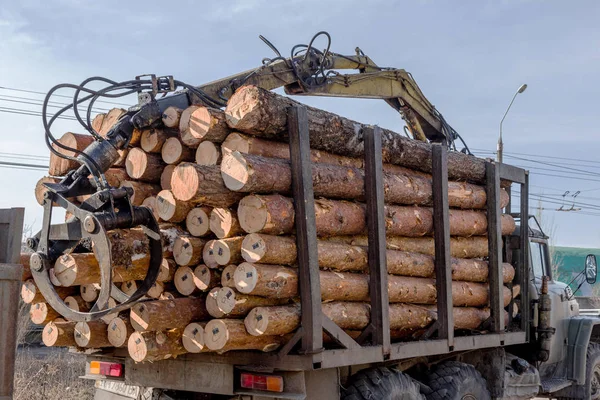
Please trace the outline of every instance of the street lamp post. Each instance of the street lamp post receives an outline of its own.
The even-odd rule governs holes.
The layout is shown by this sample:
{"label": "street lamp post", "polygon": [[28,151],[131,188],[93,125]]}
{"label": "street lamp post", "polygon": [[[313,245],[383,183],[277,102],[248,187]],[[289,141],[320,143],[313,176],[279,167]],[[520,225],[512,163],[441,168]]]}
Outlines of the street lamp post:
{"label": "street lamp post", "polygon": [[519,88],[513,97],[501,121],[500,122],[500,130],[499,137],[497,145],[497,161],[501,163],[503,162],[503,152],[502,129],[502,124],[512,105],[517,95],[524,92],[527,88],[527,84],[522,84]]}

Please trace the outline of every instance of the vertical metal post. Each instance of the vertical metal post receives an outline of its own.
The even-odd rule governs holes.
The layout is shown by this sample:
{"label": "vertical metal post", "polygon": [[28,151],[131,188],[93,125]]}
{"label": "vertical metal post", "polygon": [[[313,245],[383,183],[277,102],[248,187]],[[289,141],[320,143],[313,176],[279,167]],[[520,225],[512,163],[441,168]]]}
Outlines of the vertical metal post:
{"label": "vertical metal post", "polygon": [[19,306],[19,295],[23,271],[23,267],[19,265],[20,251],[22,235],[24,208],[0,209],[0,400],[12,400],[13,392],[14,369],[17,341],[17,325]]}
{"label": "vertical metal post", "polygon": [[529,216],[529,174],[526,170],[524,183],[521,184],[520,199],[520,248],[518,264],[520,268],[519,275],[521,288],[521,313],[522,317],[521,324],[521,330],[525,331],[528,341],[530,336],[529,323],[530,316],[529,289],[530,280],[529,275],[529,230],[528,226]]}
{"label": "vertical metal post", "polygon": [[444,145],[434,144],[432,148],[432,181],[433,197],[434,227],[435,257],[436,285],[437,292],[438,334],[439,339],[447,339],[451,351],[454,345],[454,324],[453,315],[452,282],[450,247],[449,209],[448,202],[448,176],[447,149]]}
{"label": "vertical metal post", "polygon": [[491,329],[494,332],[503,332],[505,327],[504,314],[503,277],[501,265],[502,263],[502,244],[501,221],[500,194],[500,181],[499,164],[491,162],[486,162],[486,186],[487,208],[489,266],[488,270],[490,289],[490,302],[492,326]]}
{"label": "vertical metal post", "polygon": [[301,353],[315,353],[322,350],[322,315],[320,281],[318,259],[314,197],[310,151],[308,123],[306,108],[301,106],[293,106],[288,109],[288,124],[292,178],[292,188],[294,199],[299,281],[299,290],[301,298],[301,323],[303,331],[301,342]]}
{"label": "vertical metal post", "polygon": [[386,231],[384,213],[383,169],[381,139],[381,128],[376,125],[373,129],[369,128],[364,131],[366,215],[368,231],[368,261],[370,277],[370,287],[372,339],[372,345],[381,345],[384,354],[389,354],[391,350],[390,337],[388,285],[386,250]]}

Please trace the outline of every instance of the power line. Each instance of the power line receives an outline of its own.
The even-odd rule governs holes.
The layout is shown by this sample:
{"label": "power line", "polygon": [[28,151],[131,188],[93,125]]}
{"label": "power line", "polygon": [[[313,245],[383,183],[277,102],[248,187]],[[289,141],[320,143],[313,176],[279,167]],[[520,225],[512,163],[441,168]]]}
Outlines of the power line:
{"label": "power line", "polygon": [[[27,99],[30,100],[35,100],[33,101],[18,100],[14,99],[2,98],[3,96],[0,95],[0,101],[10,102],[22,104],[33,105],[42,107],[44,103],[38,101],[34,99]],[[55,104],[49,104],[46,106],[53,108],[57,108],[61,109],[70,104],[64,104],[52,102]],[[97,111],[92,111],[94,112],[105,111],[109,111],[109,109],[101,109],[94,107],[93,110],[99,110]]]}
{"label": "power line", "polygon": [[[0,107],[0,112],[4,112],[4,113],[24,115],[40,117],[43,116],[41,112],[23,109],[12,108],[6,107]],[[57,117],[57,119],[60,119],[76,121],[78,120],[74,117],[68,116],[62,116],[62,115]],[[46,115],[50,117],[54,117],[54,114],[47,113]]]}
{"label": "power line", "polygon": [[22,163],[17,163],[5,161],[0,161],[0,165],[18,167],[24,167],[42,169],[47,169],[50,167],[47,165],[32,164]]}
{"label": "power line", "polygon": [[[0,89],[19,92],[38,94],[46,96],[45,95],[48,93],[42,92],[37,91],[22,89],[0,86]],[[132,105],[128,104],[127,104],[109,101],[99,100],[95,101],[98,103],[104,103],[114,105],[119,105],[129,107]],[[73,96],[62,95],[58,94],[53,94],[53,96],[65,98],[73,99]]]}

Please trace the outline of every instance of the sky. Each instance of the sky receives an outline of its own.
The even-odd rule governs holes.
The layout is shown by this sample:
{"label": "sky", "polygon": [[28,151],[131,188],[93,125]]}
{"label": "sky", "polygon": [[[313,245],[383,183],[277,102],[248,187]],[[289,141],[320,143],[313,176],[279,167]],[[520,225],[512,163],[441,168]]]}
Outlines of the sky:
{"label": "sky", "polygon": [[[41,111],[40,106],[6,101],[17,96],[40,100],[41,95],[4,89],[13,88],[45,92],[58,83],[78,83],[90,76],[103,76],[120,82],[142,74],[172,75],[182,81],[197,85],[259,66],[263,58],[274,55],[257,37],[263,34],[286,56],[295,44],[307,43],[317,31],[327,30],[332,36],[332,51],[352,56],[357,45],[380,66],[402,68],[412,73],[424,93],[478,156],[494,157],[500,121],[519,85],[528,83],[527,91],[518,95],[503,125],[505,162],[531,169],[531,213],[541,212],[544,228],[552,232],[555,245],[600,248],[600,128],[598,122],[600,78],[600,2],[583,0],[576,2],[531,0],[461,1],[391,1],[241,0],[210,2],[180,1],[171,4],[155,1],[110,1],[57,0],[13,2],[2,0],[0,10],[0,161],[45,163],[40,157],[48,156],[40,117],[4,112],[8,108]],[[36,182],[45,171],[0,168],[0,207],[26,207],[25,223],[39,230],[42,212],[32,193]],[[353,119],[402,132],[403,123],[399,115],[381,100],[303,98],[299,100]],[[66,131],[83,132],[73,121],[61,121],[54,131],[57,137]]]}

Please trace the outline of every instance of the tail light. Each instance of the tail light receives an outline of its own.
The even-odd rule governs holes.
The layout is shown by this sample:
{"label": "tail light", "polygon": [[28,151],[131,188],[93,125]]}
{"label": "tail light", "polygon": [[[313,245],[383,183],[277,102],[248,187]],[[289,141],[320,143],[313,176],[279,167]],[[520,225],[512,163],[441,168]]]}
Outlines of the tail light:
{"label": "tail light", "polygon": [[124,372],[124,368],[123,364],[110,362],[91,361],[89,365],[89,373],[93,375],[100,375],[112,377],[122,377]]}
{"label": "tail light", "polygon": [[279,392],[283,392],[284,387],[283,378],[282,376],[270,375],[257,375],[249,373],[241,373],[241,387],[247,389],[260,390],[264,391]]}

